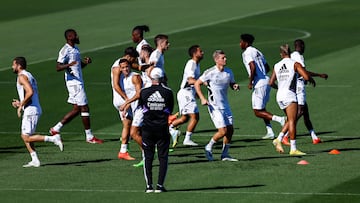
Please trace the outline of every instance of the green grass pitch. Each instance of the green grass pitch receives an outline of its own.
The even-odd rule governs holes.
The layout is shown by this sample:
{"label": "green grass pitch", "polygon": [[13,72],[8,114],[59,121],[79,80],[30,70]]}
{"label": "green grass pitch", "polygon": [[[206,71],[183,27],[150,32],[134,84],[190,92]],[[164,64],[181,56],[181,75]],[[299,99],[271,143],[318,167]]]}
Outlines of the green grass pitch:
{"label": "green grass pitch", "polygon": [[[181,202],[360,202],[360,147],[359,122],[360,83],[358,79],[360,60],[360,26],[358,22],[360,6],[357,0],[294,0],[244,1],[237,0],[179,1],[153,0],[113,1],[109,0],[97,1],[46,1],[42,0],[28,1],[14,1],[4,0],[0,8],[0,93],[0,202]],[[130,143],[131,154],[136,157],[136,161],[117,160],[121,124],[116,111],[112,105],[110,78],[110,66],[122,53],[125,47],[134,45],[131,41],[131,28],[141,24],[149,24],[151,32],[145,34],[145,38],[153,45],[153,37],[159,33],[169,34],[171,46],[165,54],[165,66],[169,79],[169,86],[176,92],[179,87],[184,65],[188,58],[186,49],[193,44],[200,44],[206,53],[201,65],[202,71],[214,64],[210,54],[216,49],[223,49],[227,54],[228,66],[232,68],[237,82],[241,85],[241,92],[229,92],[234,119],[235,130],[230,154],[241,161],[234,163],[220,162],[221,143],[217,144],[214,150],[215,162],[207,162],[203,148],[215,131],[205,107],[200,105],[200,121],[192,139],[199,143],[199,147],[185,147],[180,144],[170,155],[168,173],[165,184],[169,192],[161,194],[144,194],[145,184],[142,169],[132,167],[141,158],[139,149],[134,142]],[[250,104],[250,92],[247,88],[247,74],[242,63],[239,35],[246,32],[254,34],[256,38],[254,45],[264,53],[269,63],[273,64],[280,60],[278,48],[281,44],[288,43],[292,45],[294,39],[303,38],[306,44],[305,58],[308,70],[330,74],[327,81],[316,77],[317,87],[307,87],[307,97],[312,121],[319,136],[324,142],[314,146],[301,119],[298,124],[298,147],[309,154],[299,158],[277,154],[269,140],[260,140],[266,131],[263,122],[254,116]],[[10,68],[13,57],[21,55],[27,57],[30,71],[34,74],[38,82],[43,112],[37,130],[43,134],[72,108],[66,103],[67,93],[64,86],[63,73],[55,72],[55,61],[59,50],[64,43],[63,32],[70,27],[76,29],[80,35],[82,56],[91,56],[94,62],[83,71],[91,115],[92,129],[95,135],[105,140],[103,145],[91,145],[86,143],[81,121],[77,118],[61,130],[65,148],[64,152],[59,152],[57,147],[47,143],[36,143],[38,154],[43,165],[39,168],[21,168],[30,158],[20,137],[20,121],[10,104],[12,98],[16,98],[15,76]],[[282,114],[275,101],[275,91],[273,91],[267,108],[271,113]],[[334,148],[342,153],[334,156],[327,153]],[[156,182],[158,163],[155,159],[154,177]],[[307,160],[309,165],[296,165],[299,160]],[[273,122],[274,131],[279,132],[280,126]]]}

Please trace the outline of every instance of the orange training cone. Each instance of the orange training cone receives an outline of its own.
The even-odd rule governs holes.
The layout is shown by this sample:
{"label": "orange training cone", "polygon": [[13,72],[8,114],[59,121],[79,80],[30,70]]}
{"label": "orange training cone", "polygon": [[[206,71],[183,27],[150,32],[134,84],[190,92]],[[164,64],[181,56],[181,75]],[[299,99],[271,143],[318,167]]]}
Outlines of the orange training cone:
{"label": "orange training cone", "polygon": [[305,165],[309,164],[306,160],[302,160],[297,163],[299,165]]}
{"label": "orange training cone", "polygon": [[340,154],[340,151],[336,150],[338,149],[334,149],[330,151],[329,154],[331,154],[335,155]]}

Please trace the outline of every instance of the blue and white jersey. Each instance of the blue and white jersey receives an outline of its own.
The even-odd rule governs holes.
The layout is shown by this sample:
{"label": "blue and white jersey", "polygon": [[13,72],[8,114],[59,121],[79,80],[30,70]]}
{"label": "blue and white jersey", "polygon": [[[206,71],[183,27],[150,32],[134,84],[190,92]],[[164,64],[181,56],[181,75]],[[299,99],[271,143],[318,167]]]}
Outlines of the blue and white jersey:
{"label": "blue and white jersey", "polygon": [[230,68],[226,67],[225,67],[223,71],[221,71],[216,67],[218,66],[213,66],[205,71],[199,78],[202,82],[207,82],[208,86],[207,85],[208,91],[208,101],[211,106],[215,109],[230,109],[230,107],[227,96],[227,91],[230,86],[231,83],[235,83],[234,77],[233,73]]}
{"label": "blue and white jersey", "polygon": [[[42,111],[40,104],[38,90],[36,79],[33,77],[31,73],[25,70],[22,70],[19,75],[23,75],[27,77],[30,84],[33,90],[33,94],[29,102],[23,107],[24,112],[23,116],[32,115],[39,115],[43,112]],[[25,91],[23,86],[19,83],[19,79],[17,77],[17,90],[20,102],[22,102],[24,99],[25,95]]]}
{"label": "blue and white jersey", "polygon": [[149,63],[154,63],[154,67],[157,67],[163,70],[163,71],[165,75],[164,62],[164,56],[162,52],[159,50],[158,49],[154,50],[151,54],[149,59]]}
{"label": "blue and white jersey", "polygon": [[78,62],[72,66],[69,67],[65,72],[65,80],[67,85],[72,85],[83,84],[82,70],[81,63],[81,57],[79,48],[76,46],[73,47],[68,44],[66,44],[60,49],[58,57],[57,62],[64,64],[68,64],[74,61]]}
{"label": "blue and white jersey", "polygon": [[249,63],[254,60],[255,66],[255,74],[253,84],[254,88],[256,88],[268,85],[269,81],[269,76],[267,76],[265,65],[267,63],[263,54],[257,49],[251,46],[250,46],[246,48],[246,49],[242,54],[243,62],[250,77],[251,72],[250,71],[250,67]]}

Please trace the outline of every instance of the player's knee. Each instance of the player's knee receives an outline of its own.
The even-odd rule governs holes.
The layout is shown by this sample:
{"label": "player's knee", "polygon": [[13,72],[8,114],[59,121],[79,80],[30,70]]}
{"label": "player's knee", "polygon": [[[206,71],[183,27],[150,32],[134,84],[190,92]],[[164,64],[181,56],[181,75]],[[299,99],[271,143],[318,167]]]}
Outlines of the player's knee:
{"label": "player's knee", "polygon": [[199,114],[197,112],[196,114],[192,114],[190,117],[191,120],[198,122],[200,117],[199,118]]}
{"label": "player's knee", "polygon": [[186,115],[182,115],[184,116],[181,116],[180,121],[181,119],[181,123],[183,123],[188,122],[189,118],[190,117]]}
{"label": "player's knee", "polygon": [[22,134],[21,136],[24,142],[30,142],[30,138],[29,135],[25,134]]}
{"label": "player's knee", "polygon": [[254,112],[255,116],[262,118],[264,114],[264,110],[260,110],[254,109]]}
{"label": "player's knee", "polygon": [[227,129],[225,126],[224,128],[220,128],[219,127],[218,132],[221,136],[225,136],[226,135],[228,130]]}

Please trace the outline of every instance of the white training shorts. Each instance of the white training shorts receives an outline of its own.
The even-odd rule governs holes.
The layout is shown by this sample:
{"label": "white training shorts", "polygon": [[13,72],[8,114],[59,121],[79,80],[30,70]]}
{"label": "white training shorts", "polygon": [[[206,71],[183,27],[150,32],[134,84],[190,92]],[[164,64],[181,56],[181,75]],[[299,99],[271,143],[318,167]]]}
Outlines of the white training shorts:
{"label": "white training shorts", "polygon": [[35,133],[36,128],[38,121],[40,117],[40,114],[36,114],[34,115],[23,115],[21,127],[21,134],[29,135],[30,136]]}
{"label": "white training shorts", "polygon": [[69,95],[67,102],[71,104],[75,104],[79,106],[84,106],[88,104],[87,98],[86,95],[84,88],[82,84],[77,84],[73,85],[67,85],[67,87]]}
{"label": "white training shorts", "polygon": [[252,108],[258,110],[260,110],[265,109],[266,105],[269,100],[269,98],[271,87],[268,85],[264,85],[266,86],[257,87],[259,88],[254,88],[252,94]]}
{"label": "white training shorts", "polygon": [[214,124],[217,129],[225,127],[231,125],[233,125],[233,118],[232,113],[230,109],[215,109],[210,105],[208,105],[208,110],[211,118]]}
{"label": "white training shorts", "polygon": [[279,106],[282,110],[287,108],[291,103],[296,102],[297,104],[297,99],[296,94],[291,92],[291,93],[289,92],[286,96],[286,97],[279,99],[277,97],[277,102]]}
{"label": "white training shorts", "polygon": [[143,115],[144,117],[142,109],[139,105],[135,110],[134,113],[132,122],[132,126],[139,127],[141,127],[143,123]]}
{"label": "white training shorts", "polygon": [[297,85],[296,95],[297,97],[298,105],[305,105],[306,99],[306,94],[305,85],[303,80],[299,80],[298,78]]}
{"label": "white training shorts", "polygon": [[177,96],[178,103],[179,109],[180,114],[183,115],[198,113],[199,113],[199,110],[196,102],[195,93],[191,87],[187,88],[183,88],[178,91]]}
{"label": "white training shorts", "polygon": [[121,121],[122,121],[126,118],[130,120],[134,119],[133,118],[133,114],[131,108],[129,108],[126,112],[122,111],[121,111],[118,109],[117,108]]}
{"label": "white training shorts", "polygon": [[116,110],[118,111],[120,119],[123,121],[126,118],[132,120],[133,118],[133,114],[131,106],[130,107],[126,112],[122,111],[119,110],[120,106],[124,104],[125,102],[120,96],[116,97],[114,96],[113,100],[113,104]]}

